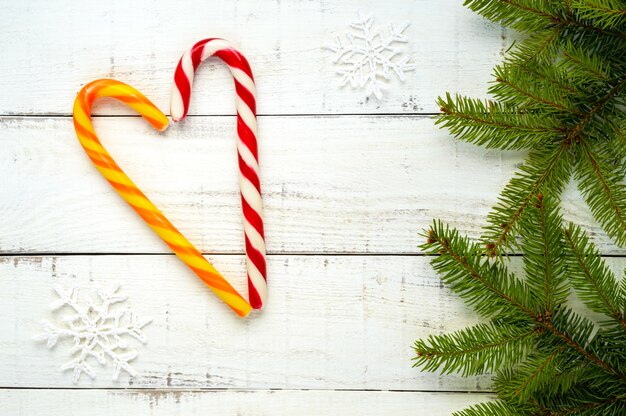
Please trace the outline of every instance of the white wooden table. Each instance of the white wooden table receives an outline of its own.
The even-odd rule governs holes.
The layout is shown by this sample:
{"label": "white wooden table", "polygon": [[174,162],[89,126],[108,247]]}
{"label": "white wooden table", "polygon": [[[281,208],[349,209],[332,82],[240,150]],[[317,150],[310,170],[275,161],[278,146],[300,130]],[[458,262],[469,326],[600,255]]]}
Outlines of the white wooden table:
{"label": "white wooden table", "polygon": [[[490,398],[489,379],[423,373],[411,367],[412,344],[418,337],[459,329],[476,319],[441,283],[419,251],[419,232],[435,218],[443,218],[464,232],[476,237],[491,205],[524,156],[520,153],[489,151],[460,143],[434,126],[435,98],[449,90],[484,98],[492,69],[511,42],[508,32],[463,8],[461,0],[353,1],[182,1],[170,2],[111,0],[105,2],[25,0],[0,4],[0,179],[0,407],[2,415],[192,415],[294,415],[443,415]],[[257,79],[260,147],[269,257],[270,299],[267,309],[247,320],[238,319],[195,277],[141,221],[97,173],[76,140],[71,119],[72,102],[79,88],[95,78],[110,77],[135,85],[163,109],[168,108],[169,90],[178,56],[195,42],[210,35],[231,39],[247,54]],[[105,99],[96,106],[95,128],[118,162],[167,215],[239,289],[244,289],[243,242],[236,174],[234,96],[231,78],[223,64],[204,63],[196,78],[190,118],[161,135],[122,105]],[[91,287],[120,281],[134,309],[155,319],[146,329],[149,341],[133,364],[139,374],[113,381],[104,369],[94,381],[83,376],[77,385],[58,366],[67,360],[67,345],[50,350],[30,340],[49,313],[53,285]],[[383,100],[365,99],[363,91],[338,87],[329,52],[321,48],[344,31],[359,9],[372,14],[381,28],[392,22],[410,21],[408,47],[417,65],[404,84],[393,80]],[[565,193],[564,214],[590,230],[606,254],[624,255],[604,236],[575,191]],[[608,259],[619,266],[620,257]]]}

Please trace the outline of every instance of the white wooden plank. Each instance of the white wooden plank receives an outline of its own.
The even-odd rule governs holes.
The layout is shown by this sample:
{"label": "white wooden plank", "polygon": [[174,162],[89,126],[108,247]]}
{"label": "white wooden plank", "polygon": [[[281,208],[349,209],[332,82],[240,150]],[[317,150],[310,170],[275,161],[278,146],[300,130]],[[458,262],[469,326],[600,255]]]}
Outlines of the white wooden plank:
{"label": "white wooden plank", "polygon": [[[260,1],[251,0],[200,2],[191,0],[177,1],[142,1],[70,2],[63,0],[37,0],[25,2],[4,2],[0,8],[0,47],[4,53],[0,65],[0,114],[70,114],[75,93],[87,82],[102,77],[116,78],[139,88],[161,108],[168,109],[169,94],[175,66],[182,53],[198,40],[208,37],[224,37],[238,44],[250,60],[257,79],[259,98],[258,110],[262,114],[408,113],[419,112],[436,112],[435,98],[446,91],[457,91],[484,97],[491,69],[507,46],[505,32],[462,6],[463,0],[412,0],[390,4],[373,0],[315,1]],[[321,49],[325,45],[331,43],[355,18],[359,9],[374,15],[383,31],[389,23],[409,22],[409,48],[417,67],[404,84],[394,81],[389,84],[389,92],[383,100],[366,99],[363,90],[340,89],[332,64],[333,53]],[[231,76],[222,65],[206,65],[197,77],[191,110],[192,114],[234,114],[234,100]]]}
{"label": "white wooden plank", "polygon": [[227,416],[252,415],[271,415],[276,416],[297,414],[302,416],[343,415],[407,415],[448,416],[453,412],[494,398],[488,394],[401,392],[324,391],[179,391],[145,390],[104,391],[98,390],[0,390],[0,405],[5,413],[14,416],[28,416],[45,414],[49,416],[83,416],[87,408],[91,416],[139,415],[150,416],[193,415],[211,413]]}
{"label": "white wooden plank", "polygon": [[[150,316],[155,320],[145,329],[149,340],[133,364],[139,375],[130,379],[124,374],[119,381],[111,381],[109,369],[102,369],[95,381],[83,376],[76,388],[204,388],[361,389],[447,391],[484,391],[490,388],[489,375],[473,378],[425,373],[411,367],[413,341],[431,334],[454,331],[475,323],[478,317],[442,284],[432,270],[426,256],[271,256],[269,261],[270,299],[267,309],[245,320],[235,317],[175,256],[124,256],[0,257],[0,290],[4,300],[0,305],[0,386],[43,387],[72,387],[71,374],[58,371],[60,365],[68,361],[68,344],[60,344],[50,351],[30,338],[41,330],[40,320],[54,318],[48,308],[53,298],[52,285],[79,286],[89,293],[95,286],[122,283],[130,304],[139,316]],[[243,258],[239,256],[210,256],[210,260],[241,289],[244,276]],[[607,263],[620,277],[626,264],[626,258],[606,258]],[[522,266],[521,258],[515,257],[511,269],[518,272]]]}
{"label": "white wooden plank", "polygon": [[[433,218],[442,218],[475,237],[502,188],[523,160],[523,153],[490,151],[454,141],[428,117],[408,116],[386,117],[344,116],[340,117],[263,117],[260,121],[260,148],[268,249],[274,253],[417,253],[421,238],[416,234],[431,224]],[[75,138],[71,118],[6,118],[1,118],[0,187],[0,251],[6,253],[112,252],[167,253],[168,249],[107,184],[91,164]],[[196,117],[164,134],[153,132],[143,120],[135,117],[107,117],[94,119],[103,142],[124,169],[181,231],[205,253],[243,253],[242,227],[238,193],[234,117]],[[563,201],[565,219],[577,222],[589,230],[605,253],[624,253],[605,236],[572,184]]]}
{"label": "white wooden plank", "polygon": [[[41,331],[41,319],[61,319],[49,311],[49,304],[55,299],[51,288],[57,284],[67,288],[74,286],[85,288],[87,295],[95,286],[121,283],[132,307],[138,315],[155,319],[146,329],[149,344],[139,347],[139,357],[132,363],[138,373],[134,379],[123,374],[117,382],[111,380],[111,368],[103,368],[95,381],[83,376],[76,387],[81,388],[270,388],[293,389],[377,389],[445,391],[481,391],[489,388],[488,376],[473,379],[424,373],[411,367],[413,341],[419,337],[438,332],[459,329],[476,319],[435,277],[425,257],[325,256],[271,256],[269,260],[270,300],[267,309],[245,320],[238,318],[224,305],[174,256],[143,256],[0,257],[0,290],[4,299],[0,306],[0,386],[43,387],[73,387],[71,373],[61,373],[58,368],[69,360],[68,352],[71,342],[57,345],[52,351],[30,338]],[[243,258],[239,256],[210,256],[210,260],[241,289],[244,276]]]}

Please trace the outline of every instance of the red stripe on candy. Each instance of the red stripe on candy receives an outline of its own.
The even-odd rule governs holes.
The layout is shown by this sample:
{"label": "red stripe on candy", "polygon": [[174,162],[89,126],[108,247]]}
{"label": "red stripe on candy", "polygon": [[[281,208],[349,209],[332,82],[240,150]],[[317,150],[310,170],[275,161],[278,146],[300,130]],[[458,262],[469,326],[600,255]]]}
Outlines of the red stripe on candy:
{"label": "red stripe on candy", "polygon": [[246,219],[255,229],[261,236],[264,239],[264,226],[263,221],[259,214],[253,209],[251,207],[242,195],[241,199],[243,211],[244,216]]}
{"label": "red stripe on candy", "polygon": [[185,117],[188,112],[191,89],[191,86],[188,78],[183,69],[182,58],[175,71],[175,83],[176,87],[179,91],[183,102],[183,108],[184,110],[181,119]]}

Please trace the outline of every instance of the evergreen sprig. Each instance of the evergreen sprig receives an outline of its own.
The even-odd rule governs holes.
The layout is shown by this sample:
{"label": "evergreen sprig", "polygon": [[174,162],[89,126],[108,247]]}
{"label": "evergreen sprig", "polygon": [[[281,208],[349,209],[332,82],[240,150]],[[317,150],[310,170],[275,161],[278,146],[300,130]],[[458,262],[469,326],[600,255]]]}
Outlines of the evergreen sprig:
{"label": "evergreen sprig", "polygon": [[623,180],[626,155],[626,3],[622,0],[468,0],[464,3],[471,9],[490,19],[526,34],[526,38],[514,46],[503,63],[495,68],[494,81],[489,90],[494,99],[486,101],[448,94],[437,101],[443,114],[436,121],[459,139],[489,148],[530,150],[527,161],[506,186],[488,218],[482,240],[486,252],[492,256],[504,254],[519,247],[518,233],[534,196],[541,193],[558,198],[567,182],[573,177],[593,214],[609,236],[620,245],[626,244],[626,185]]}
{"label": "evergreen sprig", "polygon": [[[565,228],[559,210],[559,198],[567,183],[573,178],[596,219],[619,245],[626,245],[626,52],[626,2],[622,0],[466,0],[465,4],[482,15],[526,34],[526,39],[514,45],[505,61],[494,69],[494,82],[488,91],[494,99],[486,101],[448,94],[438,100],[442,113],[436,121],[459,139],[489,148],[529,150],[526,161],[503,190],[489,217],[480,243],[472,241],[437,220],[426,234],[427,243],[421,248],[434,257],[431,263],[444,282],[484,319],[482,323],[450,334],[432,335],[415,343],[415,365],[429,371],[458,372],[465,376],[492,373],[498,400],[477,405],[456,414],[460,416],[524,415],[551,416],[561,415],[600,416],[626,415],[626,279],[618,280],[584,232],[572,224]],[[500,259],[517,248],[523,253],[524,277],[515,276]],[[596,316],[593,320],[572,305],[573,297]]]}
{"label": "evergreen sprig", "polygon": [[[526,415],[593,415],[614,416],[626,414],[626,284],[619,282],[601,258],[597,249],[579,227],[571,225],[565,229],[555,200],[538,193],[531,200],[519,225],[520,245],[524,255],[524,278],[519,277],[507,270],[504,264],[485,255],[480,246],[439,221],[435,221],[425,235],[427,241],[421,248],[433,256],[432,265],[449,288],[484,318],[486,322],[450,334],[432,335],[415,343],[415,365],[429,371],[458,372],[466,376],[495,372],[494,385],[499,400],[474,406],[456,414],[460,416]],[[570,304],[572,290],[589,309],[603,317],[597,323],[576,312]]]}

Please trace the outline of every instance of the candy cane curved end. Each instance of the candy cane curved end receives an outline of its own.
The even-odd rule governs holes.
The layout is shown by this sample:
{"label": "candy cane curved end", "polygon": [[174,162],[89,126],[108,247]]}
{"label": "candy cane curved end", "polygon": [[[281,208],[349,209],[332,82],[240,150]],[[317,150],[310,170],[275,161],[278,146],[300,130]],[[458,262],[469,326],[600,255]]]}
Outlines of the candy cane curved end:
{"label": "candy cane curved end", "polygon": [[76,134],[87,155],[98,170],[120,195],[190,269],[225,303],[239,316],[246,317],[253,308],[177,229],[169,221],[121,169],[102,145],[96,134],[91,121],[91,108],[94,101],[101,97],[111,97],[124,102],[140,114],[157,129],[162,130],[168,126],[167,117],[151,102],[142,94],[131,86],[115,80],[101,79],[88,84],[78,93],[74,105],[73,117]]}
{"label": "candy cane curved end", "polygon": [[227,64],[234,79],[236,94],[238,145],[237,143],[242,207],[243,215],[248,279],[249,301],[254,309],[261,309],[267,301],[267,286],[266,255],[261,194],[259,174],[256,111],[256,89],[252,72],[248,61],[230,42],[219,38],[210,38],[198,42],[182,56],[176,68],[170,103],[171,117],[175,121],[183,120],[188,113],[194,75],[201,62],[215,55]]}
{"label": "candy cane curved end", "polygon": [[92,105],[97,98],[110,97],[123,102],[132,108],[151,124],[155,128],[160,131],[166,130],[169,124],[169,122],[165,114],[140,92],[133,87],[129,85],[119,81],[111,79],[99,79],[89,83],[82,88],[77,95],[74,105],[74,117],[80,118],[84,115],[90,117]]}

